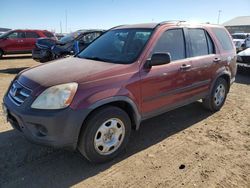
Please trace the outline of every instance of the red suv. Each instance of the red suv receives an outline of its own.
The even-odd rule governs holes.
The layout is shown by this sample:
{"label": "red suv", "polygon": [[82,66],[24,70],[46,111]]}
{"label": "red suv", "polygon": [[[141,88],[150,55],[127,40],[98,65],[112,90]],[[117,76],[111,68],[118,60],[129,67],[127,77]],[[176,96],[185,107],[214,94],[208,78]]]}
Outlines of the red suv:
{"label": "red suv", "polygon": [[33,48],[35,47],[35,43],[37,39],[38,38],[43,37],[56,39],[56,38],[53,33],[50,32],[45,30],[12,30],[0,36],[0,58],[5,54],[10,54],[27,53],[31,53]]}
{"label": "red suv", "polygon": [[157,24],[146,24],[119,26],[111,29],[102,35],[76,56],[62,59],[26,70],[19,74],[12,82],[4,98],[4,108],[9,122],[29,139],[35,142],[57,147],[64,147],[74,149],[78,148],[81,153],[89,160],[93,162],[103,162],[113,158],[124,149],[129,139],[131,129],[138,129],[142,121],[165,112],[189,104],[202,98],[205,107],[214,112],[220,110],[225,101],[231,85],[234,81],[236,73],[236,51],[230,36],[225,28],[217,25],[203,24],[194,25],[182,22],[165,22]]}

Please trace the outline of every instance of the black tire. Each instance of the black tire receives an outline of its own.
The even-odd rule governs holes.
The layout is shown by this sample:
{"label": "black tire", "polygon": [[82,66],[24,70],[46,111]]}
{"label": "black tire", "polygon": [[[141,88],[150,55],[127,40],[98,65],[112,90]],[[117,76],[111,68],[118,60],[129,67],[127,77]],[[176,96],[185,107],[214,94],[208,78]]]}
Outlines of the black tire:
{"label": "black tire", "polygon": [[[214,85],[211,93],[207,98],[203,99],[203,106],[207,109],[212,112],[215,112],[220,110],[224,104],[227,97],[228,92],[229,90],[229,86],[227,82],[224,78],[218,78],[215,83]],[[217,90],[218,87],[220,86],[223,85],[225,90],[225,95],[223,99],[222,98],[221,103],[218,103],[216,104],[215,94]]]}
{"label": "black tire", "polygon": [[[90,116],[84,124],[79,137],[78,148],[78,149],[82,155],[86,157],[89,161],[96,163],[100,163],[105,162],[111,160],[117,156],[122,150],[124,150],[129,140],[131,129],[131,121],[127,113],[121,109],[117,107],[111,106],[107,106],[105,107],[97,110],[90,115]],[[98,153],[98,147],[96,150],[95,140],[97,136],[99,133],[99,129],[104,123],[108,121],[113,118],[118,119],[122,121],[123,125],[122,125],[124,132],[122,137],[123,137],[122,141],[117,141],[121,143],[120,144],[117,148],[113,153],[105,155]],[[119,135],[119,140],[121,140],[120,137],[121,135]],[[102,134],[101,136],[98,136],[102,138],[103,138]]]}

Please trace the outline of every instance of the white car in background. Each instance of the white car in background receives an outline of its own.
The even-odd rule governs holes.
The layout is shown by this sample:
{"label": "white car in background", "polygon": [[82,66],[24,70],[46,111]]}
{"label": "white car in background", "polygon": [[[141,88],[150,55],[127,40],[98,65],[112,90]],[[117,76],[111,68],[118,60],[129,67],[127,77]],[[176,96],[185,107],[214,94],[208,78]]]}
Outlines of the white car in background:
{"label": "white car in background", "polygon": [[249,33],[236,33],[232,34],[233,41],[236,47],[237,52],[244,50],[246,47],[246,40],[250,35]]}
{"label": "white car in background", "polygon": [[249,69],[250,71],[250,48],[248,48],[242,51],[237,54],[237,64],[239,68],[244,68],[242,67]]}

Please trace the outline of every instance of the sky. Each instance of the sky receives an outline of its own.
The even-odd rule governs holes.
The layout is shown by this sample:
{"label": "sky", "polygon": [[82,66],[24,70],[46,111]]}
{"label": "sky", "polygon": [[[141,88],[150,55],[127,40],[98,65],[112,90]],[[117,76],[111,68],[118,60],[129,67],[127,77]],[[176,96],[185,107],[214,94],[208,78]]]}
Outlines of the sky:
{"label": "sky", "polygon": [[[60,32],[62,27],[62,33],[74,31],[80,29],[107,29],[117,25],[128,24],[154,22],[160,22],[166,20],[184,20],[198,22],[204,22],[217,23],[218,19],[219,10],[221,11],[220,16],[220,23],[222,23],[238,16],[250,16],[250,0],[238,0],[236,1],[228,0],[147,0],[0,0],[0,27],[15,29],[45,29]],[[67,16],[67,28],[66,25],[66,14]]]}

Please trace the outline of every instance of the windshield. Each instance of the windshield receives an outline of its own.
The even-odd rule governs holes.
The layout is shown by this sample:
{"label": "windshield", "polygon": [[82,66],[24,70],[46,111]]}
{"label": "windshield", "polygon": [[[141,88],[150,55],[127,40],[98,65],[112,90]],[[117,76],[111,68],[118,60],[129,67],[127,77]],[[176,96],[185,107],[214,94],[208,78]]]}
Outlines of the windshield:
{"label": "windshield", "polygon": [[233,39],[246,39],[248,37],[245,35],[236,34],[232,35]]}
{"label": "windshield", "polygon": [[0,38],[3,38],[9,35],[12,31],[13,30],[11,30],[7,32],[2,34],[1,36],[0,34]]}
{"label": "windshield", "polygon": [[104,34],[92,43],[80,53],[79,53],[77,57],[88,59],[98,60],[108,62],[115,63],[128,64],[134,62],[140,54],[151,35],[153,29],[119,29],[115,30],[111,30]]}
{"label": "windshield", "polygon": [[63,43],[67,43],[73,40],[79,36],[81,34],[78,32],[75,32],[68,34],[60,39],[59,41]]}

